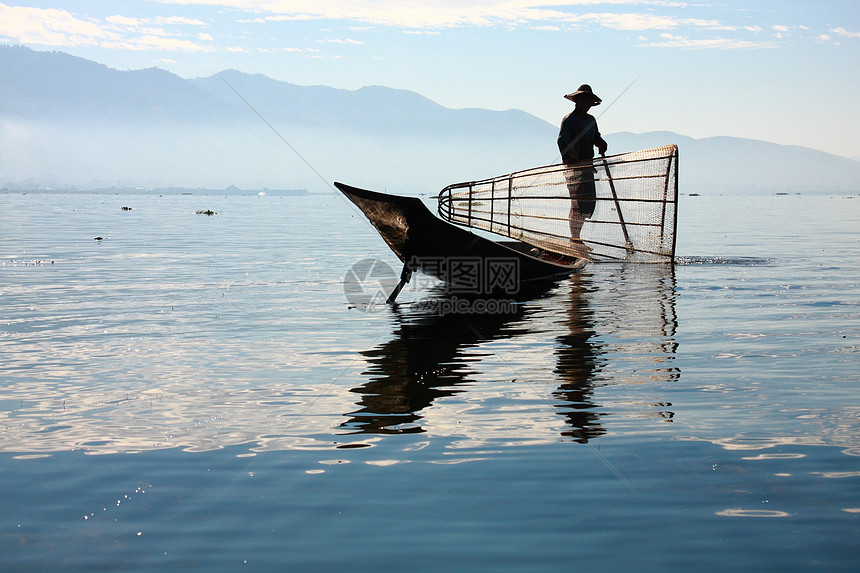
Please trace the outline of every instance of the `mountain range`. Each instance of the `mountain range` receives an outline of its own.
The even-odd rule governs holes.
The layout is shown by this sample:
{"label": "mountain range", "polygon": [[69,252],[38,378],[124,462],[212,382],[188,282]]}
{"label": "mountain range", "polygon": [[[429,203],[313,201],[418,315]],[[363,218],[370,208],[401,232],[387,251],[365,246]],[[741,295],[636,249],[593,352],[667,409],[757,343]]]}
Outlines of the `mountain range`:
{"label": "mountain range", "polygon": [[[206,78],[185,79],[159,68],[122,71],[60,52],[41,52],[18,46],[0,46],[0,187],[16,189],[34,187],[176,186],[222,188],[232,185],[244,188],[304,188],[313,191],[328,190],[332,180],[409,195],[432,194],[451,182],[480,179],[558,161],[556,126],[520,110],[448,109],[414,92],[377,86],[346,90],[322,86],[301,86],[231,69]],[[682,193],[854,192],[860,190],[860,162],[807,148],[732,137],[692,138],[669,132],[605,134],[612,154],[673,143],[680,145]]]}

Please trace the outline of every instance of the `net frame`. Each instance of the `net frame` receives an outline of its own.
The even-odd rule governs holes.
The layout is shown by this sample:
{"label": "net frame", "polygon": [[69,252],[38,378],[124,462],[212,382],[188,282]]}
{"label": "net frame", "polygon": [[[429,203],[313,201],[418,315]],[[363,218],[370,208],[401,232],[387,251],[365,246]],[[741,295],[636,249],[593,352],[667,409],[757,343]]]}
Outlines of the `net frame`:
{"label": "net frame", "polygon": [[[484,180],[453,184],[443,188],[438,197],[438,213],[443,220],[462,226],[479,229],[527,243],[544,252],[598,261],[621,260],[652,263],[674,261],[676,237],[678,185],[678,149],[675,144],[651,149],[597,158],[576,165],[558,164],[534,168]],[[581,192],[594,181],[594,196]],[[586,215],[589,203],[593,199],[593,213]]]}

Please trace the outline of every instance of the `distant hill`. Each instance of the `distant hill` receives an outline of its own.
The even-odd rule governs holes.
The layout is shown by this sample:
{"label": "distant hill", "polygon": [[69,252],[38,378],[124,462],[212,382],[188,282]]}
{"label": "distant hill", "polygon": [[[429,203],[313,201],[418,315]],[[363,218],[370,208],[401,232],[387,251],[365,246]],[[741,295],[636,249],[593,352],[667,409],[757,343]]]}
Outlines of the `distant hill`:
{"label": "distant hill", "polygon": [[695,139],[668,132],[653,132],[638,134],[624,132],[605,136],[614,150],[643,149],[669,143],[679,144],[679,177],[683,191],[711,193],[812,192],[860,192],[860,162],[809,148],[798,146],[788,146],[757,140],[723,136]]}
{"label": "distant hill", "polygon": [[[433,194],[449,183],[488,177],[558,161],[555,139],[558,127],[519,110],[448,109],[414,92],[374,86],[349,91],[323,86],[300,86],[230,69],[210,77],[187,80],[158,68],[124,72],[60,52],[39,52],[16,46],[0,46],[0,187],[68,186],[87,187],[128,186],[225,188],[233,183],[240,188],[298,188],[319,191],[330,189],[315,172],[328,182],[339,180],[360,186],[412,195]],[[860,162],[805,148],[730,137],[694,139],[667,132],[607,134],[611,154],[677,142],[681,148],[681,192],[701,192],[860,191]]]}
{"label": "distant hill", "polygon": [[368,86],[355,90],[344,90],[321,86],[300,86],[274,80],[262,75],[251,75],[229,69],[211,77],[192,80],[194,84],[201,87],[227,105],[244,107],[236,92],[250,102],[264,117],[293,125],[393,135],[428,136],[474,135],[480,132],[485,136],[510,135],[512,131],[543,136],[548,126],[544,121],[519,110],[493,111],[478,109],[448,109],[414,92],[377,86]]}
{"label": "distant hill", "polygon": [[88,60],[59,52],[40,52],[18,46],[0,46],[0,113],[5,120],[20,119],[41,121],[114,122],[121,124],[144,124],[154,122],[171,122],[208,121],[231,110],[199,86],[164,70],[153,68],[131,71],[118,71]]}

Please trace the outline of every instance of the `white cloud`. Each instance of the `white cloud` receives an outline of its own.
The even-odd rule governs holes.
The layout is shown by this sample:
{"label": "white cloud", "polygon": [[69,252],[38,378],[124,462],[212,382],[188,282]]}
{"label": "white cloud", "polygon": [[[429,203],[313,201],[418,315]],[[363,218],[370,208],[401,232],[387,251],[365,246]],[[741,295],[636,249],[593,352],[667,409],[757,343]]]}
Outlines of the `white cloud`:
{"label": "white cloud", "polygon": [[[172,17],[158,17],[151,19],[151,22],[158,25],[176,25],[199,26],[207,26],[208,24],[198,19],[174,16]],[[149,21],[148,19],[143,21]]]}
{"label": "white cloud", "polygon": [[[717,19],[683,18],[681,9],[690,6],[686,2],[669,0],[474,0],[467,2],[456,0],[345,0],[323,2],[316,0],[153,0],[162,4],[190,4],[214,7],[227,7],[247,13],[249,18],[237,22],[259,24],[278,22],[321,20],[347,21],[356,26],[381,26],[398,28],[407,33],[436,33],[447,28],[504,26],[551,32],[585,28],[601,28],[627,32],[685,32],[687,37],[680,36],[642,44],[647,46],[710,47],[764,47],[772,44],[733,37],[715,38],[700,38],[695,31],[724,31],[726,35],[760,33],[764,28],[759,25],[730,26]],[[92,45],[136,50],[213,51],[215,42],[210,34],[189,31],[189,27],[204,27],[210,25],[200,19],[172,16],[137,18],[117,14],[100,20],[79,16],[64,10],[12,7],[0,3],[0,35],[25,44],[60,46]],[[781,25],[766,26],[778,37],[803,27]],[[843,28],[829,31],[828,36],[859,37]],[[360,41],[345,39],[326,42],[359,45]],[[623,6],[624,12],[609,11],[614,5]],[[598,4],[604,11],[592,11]]]}
{"label": "white cloud", "polygon": [[[468,2],[456,0],[346,0],[323,2],[316,0],[168,0],[175,4],[190,4],[229,7],[251,13],[266,14],[243,22],[285,21],[318,19],[325,20],[345,20],[412,29],[504,25],[550,26],[558,23],[591,22],[611,28],[625,30],[671,29],[683,25],[721,27],[719,22],[710,20],[682,19],[654,14],[648,10],[655,7],[676,8],[687,6],[685,2],[661,0],[475,0]],[[584,14],[575,10],[598,5],[638,5],[644,7],[641,12],[622,14]]]}
{"label": "white cloud", "polygon": [[200,20],[177,17],[162,17],[149,19],[131,18],[119,15],[110,16],[101,21],[96,19],[78,16],[65,10],[0,5],[0,35],[20,44],[63,47],[94,46],[140,51],[147,50],[192,52],[199,51],[211,51],[212,47],[202,46],[190,40],[180,38],[182,32],[165,30],[156,26],[169,25],[173,26],[180,25],[200,26],[206,24]]}
{"label": "white cloud", "polygon": [[119,40],[101,43],[102,47],[124,49],[134,51],[162,51],[185,52],[207,52],[214,51],[214,48],[197,44],[189,40],[185,40],[155,35],[144,35],[139,37],[127,40]]}
{"label": "white cloud", "polygon": [[316,41],[320,43],[346,44],[355,45],[362,45],[365,43],[360,41],[352,39],[321,39]]}
{"label": "white cloud", "polygon": [[845,29],[841,27],[839,27],[830,30],[831,33],[838,36],[852,38],[860,38],[860,32],[850,32]]}
{"label": "white cloud", "polygon": [[23,44],[36,44],[48,46],[72,46],[97,45],[102,42],[116,40],[118,36],[93,21],[77,18],[65,10],[22,7],[0,4],[0,34]]}
{"label": "white cloud", "polygon": [[714,38],[694,39],[665,33],[660,35],[660,41],[645,43],[639,45],[646,47],[680,48],[695,49],[737,49],[766,48],[773,47],[774,44],[767,42],[757,42],[727,38]]}
{"label": "white cloud", "polygon": [[[644,46],[719,49],[772,47],[772,42],[756,41],[734,36],[738,34],[760,33],[764,28],[760,25],[730,26],[717,19],[683,18],[683,9],[691,6],[689,2],[668,0],[473,0],[469,2],[458,0],[344,0],[325,2],[314,0],[158,0],[164,2],[228,7],[255,14],[255,19],[244,21],[257,23],[320,20],[347,21],[355,24],[400,28],[406,33],[437,33],[445,28],[506,26],[551,32],[587,28],[601,28],[626,32],[673,32],[684,30],[688,35],[663,38],[658,41],[642,40]],[[725,37],[711,38],[696,37],[695,31],[726,31]],[[790,30],[789,26],[772,26],[779,35]],[[613,6],[622,7],[623,12],[613,11]],[[594,10],[599,5],[602,11]]]}
{"label": "white cloud", "polygon": [[288,21],[305,21],[319,19],[321,17],[307,14],[278,14],[257,18],[250,20],[240,20],[240,22],[255,23],[277,22]]}
{"label": "white cloud", "polygon": [[722,25],[717,20],[683,19],[647,13],[624,13],[620,14],[610,13],[572,15],[566,18],[568,21],[579,22],[593,22],[610,29],[631,31],[668,30],[683,26],[689,26],[712,29],[732,29]]}
{"label": "white cloud", "polygon": [[110,23],[120,26],[132,27],[136,27],[141,24],[141,20],[134,18],[130,18],[118,15],[114,15],[106,18],[105,20]]}

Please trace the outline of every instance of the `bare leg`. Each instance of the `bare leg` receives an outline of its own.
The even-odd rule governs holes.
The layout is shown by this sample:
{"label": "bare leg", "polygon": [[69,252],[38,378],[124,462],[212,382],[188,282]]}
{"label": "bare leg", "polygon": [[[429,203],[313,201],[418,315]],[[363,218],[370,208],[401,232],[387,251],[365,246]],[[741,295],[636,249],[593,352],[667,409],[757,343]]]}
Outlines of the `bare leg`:
{"label": "bare leg", "polygon": [[581,213],[578,200],[572,198],[569,216],[569,224],[571,236],[571,240],[575,242],[580,240],[580,235],[585,219],[583,214]]}
{"label": "bare leg", "polygon": [[569,221],[571,248],[576,255],[581,258],[589,258],[589,250],[583,243],[581,239],[581,233],[586,217],[592,214],[583,212],[583,204],[581,196],[585,182],[583,180],[583,171],[577,169],[566,173],[567,185],[571,200],[571,205],[569,213]]}

